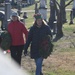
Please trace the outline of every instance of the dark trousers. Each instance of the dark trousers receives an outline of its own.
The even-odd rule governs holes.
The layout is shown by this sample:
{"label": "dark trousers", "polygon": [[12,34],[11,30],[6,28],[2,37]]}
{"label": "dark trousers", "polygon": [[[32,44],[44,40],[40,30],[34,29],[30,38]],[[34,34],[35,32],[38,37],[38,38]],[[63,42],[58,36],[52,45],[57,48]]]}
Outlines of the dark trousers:
{"label": "dark trousers", "polygon": [[41,57],[37,59],[35,59],[36,68],[36,72],[35,75],[43,75],[42,72],[42,68],[43,58]]}
{"label": "dark trousers", "polygon": [[21,59],[22,53],[24,46],[25,45],[20,45],[18,46],[11,46],[10,48],[11,52],[11,56],[20,66],[21,64]]}

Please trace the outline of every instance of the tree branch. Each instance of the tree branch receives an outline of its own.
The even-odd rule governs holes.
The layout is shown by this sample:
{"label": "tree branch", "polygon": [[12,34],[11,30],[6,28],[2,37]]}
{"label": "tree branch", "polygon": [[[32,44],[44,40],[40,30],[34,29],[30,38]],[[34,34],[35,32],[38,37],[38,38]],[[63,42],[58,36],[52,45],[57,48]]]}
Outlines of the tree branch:
{"label": "tree branch", "polygon": [[70,1],[70,2],[65,5],[65,7],[66,7],[71,4],[71,2],[75,1],[73,0]]}
{"label": "tree branch", "polygon": [[59,3],[55,0],[56,3],[59,7],[60,10],[60,6],[61,7]]}

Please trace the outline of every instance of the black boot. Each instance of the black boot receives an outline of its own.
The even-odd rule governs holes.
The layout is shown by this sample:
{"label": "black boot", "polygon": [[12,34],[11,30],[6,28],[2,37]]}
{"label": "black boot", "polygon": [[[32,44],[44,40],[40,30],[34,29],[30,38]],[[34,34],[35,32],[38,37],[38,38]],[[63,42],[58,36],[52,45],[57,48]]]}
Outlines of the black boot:
{"label": "black boot", "polygon": [[43,75],[42,71],[40,74],[41,75]]}
{"label": "black boot", "polygon": [[69,25],[73,24],[73,21],[70,21]]}

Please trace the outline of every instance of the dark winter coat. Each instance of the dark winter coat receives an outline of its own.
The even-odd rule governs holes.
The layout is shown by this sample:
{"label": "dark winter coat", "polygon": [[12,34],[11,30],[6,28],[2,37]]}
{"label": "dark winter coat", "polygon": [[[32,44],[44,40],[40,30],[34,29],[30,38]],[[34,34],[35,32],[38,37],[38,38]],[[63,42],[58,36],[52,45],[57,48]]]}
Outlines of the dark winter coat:
{"label": "dark winter coat", "polygon": [[31,56],[31,58],[35,58],[33,59],[38,58],[42,56],[39,54],[39,42],[43,36],[44,37],[46,35],[51,35],[52,38],[51,32],[49,26],[46,25],[42,25],[41,28],[38,28],[38,27],[34,25],[35,26],[32,26],[30,30],[28,35],[28,39],[25,45],[25,52],[27,52],[27,50],[31,42],[30,52]]}

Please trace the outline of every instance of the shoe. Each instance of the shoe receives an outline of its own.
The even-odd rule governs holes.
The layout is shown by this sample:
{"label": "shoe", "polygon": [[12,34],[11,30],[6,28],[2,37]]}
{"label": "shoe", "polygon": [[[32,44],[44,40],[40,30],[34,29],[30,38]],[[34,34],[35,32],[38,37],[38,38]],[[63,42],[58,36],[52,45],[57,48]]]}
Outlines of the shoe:
{"label": "shoe", "polygon": [[42,71],[40,74],[41,75],[43,75]]}
{"label": "shoe", "polygon": [[73,21],[70,21],[69,25],[73,24]]}

